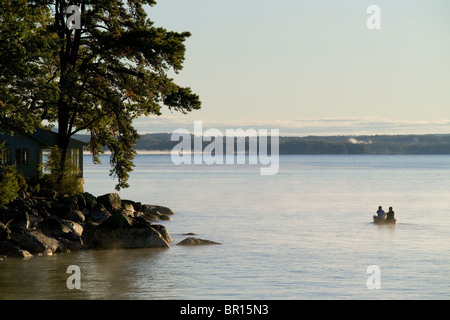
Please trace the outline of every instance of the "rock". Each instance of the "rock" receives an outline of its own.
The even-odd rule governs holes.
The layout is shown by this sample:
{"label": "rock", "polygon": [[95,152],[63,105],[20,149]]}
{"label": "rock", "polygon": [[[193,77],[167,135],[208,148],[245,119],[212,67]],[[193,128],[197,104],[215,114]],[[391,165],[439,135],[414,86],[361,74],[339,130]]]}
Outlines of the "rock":
{"label": "rock", "polygon": [[57,238],[60,242],[63,238],[78,243],[82,242],[80,238],[83,232],[83,227],[79,224],[73,221],[69,220],[59,219],[53,216],[46,219],[39,223],[37,227],[45,234],[52,237]]}
{"label": "rock", "polygon": [[0,222],[0,241],[4,241],[10,239],[10,236],[11,232],[6,224]]}
{"label": "rock", "polygon": [[64,197],[60,197],[58,201],[59,204],[67,207],[74,210],[80,210],[78,204],[78,197],[76,196],[62,196]]}
{"label": "rock", "polygon": [[141,206],[142,212],[143,212],[145,216],[150,215],[159,215],[159,214],[155,206],[146,204],[144,204]]}
{"label": "rock", "polygon": [[44,199],[38,199],[36,205],[36,209],[39,217],[45,218],[50,216],[50,215],[49,211],[52,211],[51,208],[52,205],[51,202]]}
{"label": "rock", "polygon": [[85,221],[85,217],[83,213],[81,211],[72,209],[71,210],[64,212],[60,215],[61,218],[66,220],[70,220],[76,222],[81,222],[81,223]]}
{"label": "rock", "polygon": [[87,192],[85,192],[82,194],[85,201],[85,208],[89,210],[91,210],[96,207],[97,203],[97,198],[93,195]]}
{"label": "rock", "polygon": [[46,235],[39,230],[14,229],[11,233],[11,239],[21,247],[31,253],[52,254],[58,250],[60,246],[59,241],[52,237]]}
{"label": "rock", "polygon": [[133,219],[130,217],[121,213],[116,213],[114,214],[113,214],[107,219],[101,223],[98,227],[98,229],[105,229],[112,230],[122,228],[124,229],[129,228],[133,225]]}
{"label": "rock", "polygon": [[44,187],[43,189],[42,187],[38,194],[46,198],[52,199],[56,199],[58,194],[55,190],[51,189],[48,189]]}
{"label": "rock", "polygon": [[81,237],[83,233],[83,227],[78,223],[71,220],[63,220],[62,218],[61,222],[70,229],[71,233],[73,233],[73,235],[77,237]]}
{"label": "rock", "polygon": [[93,242],[94,236],[94,234],[99,225],[99,223],[90,221],[87,221],[84,225],[82,237],[83,243],[87,246],[91,247],[95,247],[95,243]]}
{"label": "rock", "polygon": [[135,217],[135,210],[133,205],[129,203],[123,203],[122,206],[122,213],[123,213],[131,217]]}
{"label": "rock", "polygon": [[171,242],[172,244],[172,240],[165,226],[159,225],[152,225],[151,227],[153,228],[160,233],[160,234],[165,241],[170,244]]}
{"label": "rock", "polygon": [[136,212],[135,210],[134,215],[135,218],[144,217],[144,216],[143,212],[137,211]]}
{"label": "rock", "polygon": [[76,196],[61,196],[51,190],[42,192],[34,191],[28,194],[24,194],[15,201],[7,206],[0,206],[0,243],[2,252],[0,256],[27,256],[33,254],[50,254],[60,251],[66,252],[89,247],[116,248],[144,248],[149,247],[168,248],[172,240],[166,228],[161,225],[154,225],[148,220],[171,220],[172,210],[164,206],[146,205],[129,200],[121,200],[117,193],[109,193],[98,197],[86,192]]}
{"label": "rock", "polygon": [[61,222],[61,220],[53,216],[50,217],[45,219],[41,222],[37,226],[43,233],[53,237],[66,237],[71,233],[71,229],[67,226]]}
{"label": "rock", "polygon": [[133,204],[135,211],[143,212],[142,211],[142,206],[141,202],[134,202]]}
{"label": "rock", "polygon": [[0,242],[0,255],[5,255],[11,257],[31,258],[33,255],[26,250],[24,250],[16,246],[12,243],[8,241],[2,241],[4,242]]}
{"label": "rock", "polygon": [[193,237],[189,237],[185,239],[178,243],[176,244],[179,245],[220,245],[221,243],[216,242],[208,240],[201,239]]}
{"label": "rock", "polygon": [[77,197],[78,209],[78,210],[82,211],[86,209],[87,209],[86,206],[86,202],[85,198],[83,194],[80,194],[75,197]]}
{"label": "rock", "polygon": [[86,247],[80,237],[77,241],[73,241],[66,239],[63,238],[59,240],[59,246],[58,251],[63,252],[77,251],[82,249]]}
{"label": "rock", "polygon": [[122,206],[120,196],[116,193],[109,193],[104,195],[97,197],[97,202],[104,205],[105,207],[110,213],[119,212],[122,210]]}
{"label": "rock", "polygon": [[[53,204],[50,211],[51,215],[54,215],[62,219],[71,220],[77,222],[83,222],[85,221],[85,217],[83,213],[77,209],[71,208],[75,206],[72,202],[75,201],[76,203],[76,197],[71,197],[73,198],[64,198],[65,200],[63,201],[67,204],[63,204],[59,202],[53,203]],[[76,207],[78,208],[78,204]]]}
{"label": "rock", "polygon": [[26,211],[20,210],[13,210],[10,214],[8,218],[9,219],[11,220],[9,226],[14,227],[25,228],[25,229],[29,228],[30,224],[30,220],[29,215]]}
{"label": "rock", "polygon": [[143,214],[143,217],[149,221],[158,221],[160,217],[160,215],[158,214],[150,214],[146,213],[148,214]]}
{"label": "rock", "polygon": [[173,219],[169,216],[165,214],[161,214],[159,217],[160,220],[169,221]]}
{"label": "rock", "polygon": [[152,223],[143,217],[141,216],[133,218],[133,222],[132,227],[136,228],[147,227],[152,227],[153,225]]}
{"label": "rock", "polygon": [[94,234],[94,240],[100,247],[109,249],[116,248],[169,248],[168,242],[164,240],[160,233],[154,229],[149,227],[144,228],[121,228],[110,230],[103,228],[98,228]]}
{"label": "rock", "polygon": [[110,217],[111,215],[102,204],[97,204],[90,212],[89,216],[89,220],[93,222],[97,222],[100,223],[104,221]]}
{"label": "rock", "polygon": [[[93,233],[92,241],[91,242],[103,248],[136,248],[159,247],[169,247],[170,237],[165,229],[151,225],[148,221],[141,217],[136,219],[128,216],[123,213],[115,213],[110,217],[99,225]],[[163,234],[163,236],[159,231],[160,229]]]}
{"label": "rock", "polygon": [[123,210],[134,212],[135,212],[134,206],[133,205],[129,203],[126,203],[122,205]]}
{"label": "rock", "polygon": [[158,206],[155,206],[157,210],[160,214],[169,215],[173,215],[175,214],[170,208],[162,206],[156,205]]}
{"label": "rock", "polygon": [[169,216],[174,214],[174,213],[171,209],[167,207],[154,205],[145,204],[141,206],[145,218],[151,220],[151,221],[164,220],[171,220],[173,219]]}
{"label": "rock", "polygon": [[160,214],[170,215],[174,215],[174,213],[170,208],[162,206],[145,204],[143,205],[142,206],[142,212],[145,214],[156,214],[157,212]]}
{"label": "rock", "polygon": [[133,200],[122,199],[121,202],[122,208],[125,209],[131,210],[133,211],[137,211],[136,208],[136,202],[132,201]]}

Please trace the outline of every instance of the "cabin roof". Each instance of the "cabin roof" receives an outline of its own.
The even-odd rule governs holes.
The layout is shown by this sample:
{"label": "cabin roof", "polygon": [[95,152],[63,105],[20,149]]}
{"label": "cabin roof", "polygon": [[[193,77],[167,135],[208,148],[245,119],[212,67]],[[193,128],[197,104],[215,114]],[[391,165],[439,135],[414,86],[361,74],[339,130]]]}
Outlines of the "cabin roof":
{"label": "cabin roof", "polygon": [[[35,132],[30,134],[31,133],[27,133],[17,130],[14,131],[18,131],[25,136],[33,140],[38,143],[41,147],[45,148],[49,148],[56,145],[57,137],[57,133],[50,130],[43,129],[37,128]],[[80,147],[87,146],[88,143],[72,138],[71,137],[69,145],[73,147]],[[4,136],[8,136],[8,134],[3,134]]]}

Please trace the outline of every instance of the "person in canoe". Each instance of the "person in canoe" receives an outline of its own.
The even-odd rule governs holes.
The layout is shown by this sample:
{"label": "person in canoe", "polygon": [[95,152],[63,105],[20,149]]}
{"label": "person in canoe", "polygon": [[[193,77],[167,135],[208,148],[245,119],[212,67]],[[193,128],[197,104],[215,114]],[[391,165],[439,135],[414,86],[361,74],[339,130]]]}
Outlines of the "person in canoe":
{"label": "person in canoe", "polygon": [[389,207],[389,211],[386,214],[386,220],[391,221],[395,220],[395,212],[394,212],[392,207]]}
{"label": "person in canoe", "polygon": [[384,210],[383,211],[382,206],[379,206],[378,209],[377,214],[377,218],[382,220],[386,219],[386,214]]}

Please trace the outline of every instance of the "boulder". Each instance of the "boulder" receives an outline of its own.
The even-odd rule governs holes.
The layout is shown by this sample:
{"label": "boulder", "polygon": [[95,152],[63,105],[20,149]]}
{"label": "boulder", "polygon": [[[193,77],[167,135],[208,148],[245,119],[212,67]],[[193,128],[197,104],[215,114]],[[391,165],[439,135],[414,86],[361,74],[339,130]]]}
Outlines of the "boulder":
{"label": "boulder", "polygon": [[57,238],[63,238],[74,241],[78,242],[83,232],[83,227],[79,224],[73,221],[69,220],[59,219],[53,216],[48,218],[46,218],[36,226],[45,234]]}
{"label": "boulder", "polygon": [[189,237],[185,239],[178,243],[176,244],[179,245],[220,245],[220,243],[208,240],[196,238],[194,237]]}
{"label": "boulder", "polygon": [[99,223],[91,221],[88,221],[84,224],[82,238],[84,244],[88,247],[94,247],[96,246],[94,242],[93,243],[94,234],[99,225]]}
{"label": "boulder", "polygon": [[155,206],[146,204],[141,205],[141,210],[144,214],[145,216],[150,215],[159,215],[159,214]]}
{"label": "boulder", "polygon": [[60,247],[59,241],[52,237],[46,235],[39,230],[13,229],[11,233],[11,239],[16,243],[22,248],[32,253],[38,253],[50,255],[57,251]]}
{"label": "boulder", "polygon": [[2,241],[10,239],[10,236],[11,232],[6,224],[0,222],[0,241]]}
{"label": "boulder", "polygon": [[58,203],[52,207],[52,214],[62,219],[71,220],[77,222],[84,222],[85,218],[84,214],[80,211],[69,207],[69,206]]}
{"label": "boulder", "polygon": [[167,215],[172,215],[176,214],[169,208],[164,206],[155,205],[157,206],[155,206],[157,210],[160,214]]}
{"label": "boulder", "polygon": [[75,197],[77,197],[78,209],[78,210],[82,211],[86,209],[87,209],[86,206],[86,200],[83,194],[80,194]]}
{"label": "boulder", "polygon": [[157,229],[142,217],[135,219],[123,213],[115,213],[110,217],[99,225],[93,233],[92,242],[103,248],[137,248],[160,247],[170,247],[167,240],[171,238],[166,231],[167,234],[162,235]]}
{"label": "boulder", "polygon": [[160,220],[169,221],[173,219],[168,215],[164,214],[163,215],[162,213],[159,217]]}
{"label": "boulder", "polygon": [[89,216],[89,220],[93,222],[101,223],[102,222],[109,218],[111,215],[108,211],[103,205],[99,204],[97,204],[90,212]]}
{"label": "boulder", "polygon": [[170,208],[162,206],[157,205],[153,205],[145,204],[141,206],[142,208],[142,212],[145,214],[155,214],[162,215],[160,214],[169,215],[174,215],[174,213]]}
{"label": "boulder", "polygon": [[77,251],[82,249],[86,247],[80,237],[77,241],[68,240],[70,239],[61,238],[59,241],[59,246],[58,251],[63,252]]}
{"label": "boulder", "polygon": [[76,237],[81,237],[83,233],[83,227],[78,223],[71,220],[67,220],[61,219],[61,222],[70,229],[71,233]]}
{"label": "boulder", "polygon": [[121,228],[110,230],[103,228],[97,228],[94,234],[94,240],[97,245],[103,248],[111,249],[114,248],[169,248],[169,244],[163,238],[159,232],[150,227],[144,227],[140,228]]}
{"label": "boulder", "polygon": [[10,221],[9,225],[12,227],[27,228],[29,228],[30,224],[30,219],[29,215],[26,211],[20,210],[11,210],[8,218]]}
{"label": "boulder", "polygon": [[74,210],[80,210],[79,206],[78,205],[78,197],[76,196],[63,196],[59,198],[58,201],[59,204],[67,207]]}
{"label": "boulder", "polygon": [[161,225],[152,225],[151,227],[153,228],[160,233],[160,234],[165,241],[170,244],[171,242],[172,244],[172,240],[165,226]]}
{"label": "boulder", "polygon": [[135,218],[144,217],[144,216],[143,212],[137,211],[136,212],[135,210],[134,215]]}
{"label": "boulder", "polygon": [[135,215],[135,210],[133,205],[129,203],[123,203],[122,206],[122,213],[123,213],[131,217],[134,217]]}
{"label": "boulder", "polygon": [[97,203],[99,203],[105,206],[105,207],[110,213],[119,212],[122,210],[122,206],[120,196],[116,193],[110,193],[97,197]]}
{"label": "boulder", "polygon": [[37,212],[39,217],[45,218],[50,216],[50,215],[49,211],[53,211],[52,210],[51,208],[52,204],[51,202],[44,199],[40,199],[37,201],[36,208]]}
{"label": "boulder", "polygon": [[107,219],[101,223],[98,227],[98,229],[103,229],[112,230],[122,228],[124,229],[132,227],[133,223],[133,219],[125,214],[120,213],[116,213],[114,214],[113,214]]}
{"label": "boulder", "polygon": [[85,217],[83,213],[81,211],[72,209],[68,211],[67,211],[60,215],[61,218],[65,220],[70,220],[76,222],[81,223],[85,221]]}
{"label": "boulder", "polygon": [[56,217],[52,216],[47,218],[40,222],[37,226],[43,233],[53,237],[66,237],[71,233],[71,229],[67,226],[61,222],[61,220]]}
{"label": "boulder", "polygon": [[93,195],[87,192],[84,192],[82,195],[84,199],[85,203],[85,208],[88,210],[92,210],[97,204],[97,198]]}
{"label": "boulder", "polygon": [[140,202],[134,202],[133,204],[135,211],[143,212],[142,211],[142,203]]}
{"label": "boulder", "polygon": [[132,225],[132,227],[136,228],[147,227],[152,227],[153,225],[152,223],[143,217],[141,216],[137,216],[139,217],[134,217]]}
{"label": "boulder", "polygon": [[11,242],[7,241],[4,241],[0,242],[0,255],[4,255],[10,257],[16,257],[27,258],[32,257],[32,254],[27,251],[20,248],[15,245]]}
{"label": "boulder", "polygon": [[142,216],[149,221],[158,221],[160,219],[160,215],[157,211],[155,214],[145,213],[144,212]]}

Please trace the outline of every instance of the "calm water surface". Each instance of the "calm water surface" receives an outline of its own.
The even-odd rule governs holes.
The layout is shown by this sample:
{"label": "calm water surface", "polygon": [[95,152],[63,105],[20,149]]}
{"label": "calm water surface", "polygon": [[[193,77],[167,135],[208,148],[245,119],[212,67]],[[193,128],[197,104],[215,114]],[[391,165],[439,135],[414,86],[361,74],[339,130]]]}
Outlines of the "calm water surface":
{"label": "calm water surface", "polygon": [[[139,155],[136,159],[136,167],[130,178],[131,188],[121,191],[121,197],[152,204],[169,205],[176,213],[172,221],[163,222],[174,240],[171,248],[163,250],[148,249],[74,252],[67,254],[0,261],[0,299],[392,299],[450,299],[450,156],[280,156],[280,172],[274,176],[261,176],[257,165],[226,165],[218,166],[198,165],[174,166],[168,155]],[[108,156],[103,157],[104,166],[93,166],[86,155],[85,190],[97,195],[114,191],[114,181],[109,177]],[[398,219],[398,225],[394,227],[373,225],[371,219],[378,206],[393,206]],[[175,245],[193,231],[198,237],[221,242],[221,246],[184,247]],[[66,285],[68,265],[78,265],[81,270],[81,290],[69,290]],[[381,289],[368,290],[366,283],[369,276],[366,272],[369,265],[378,265],[381,271]]]}

